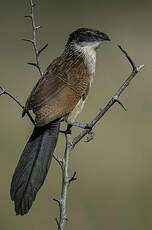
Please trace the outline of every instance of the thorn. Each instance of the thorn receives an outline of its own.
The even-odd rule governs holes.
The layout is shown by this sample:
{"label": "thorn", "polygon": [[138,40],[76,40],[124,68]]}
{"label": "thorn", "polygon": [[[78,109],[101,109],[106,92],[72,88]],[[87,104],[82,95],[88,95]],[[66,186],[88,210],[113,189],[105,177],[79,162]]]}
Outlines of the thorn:
{"label": "thorn", "polygon": [[137,67],[137,72],[138,72],[142,69],[144,68],[144,64],[141,65]]}
{"label": "thorn", "polygon": [[127,109],[123,103],[119,100],[117,96],[112,97],[114,98],[114,101],[121,105],[122,108],[126,111],[127,111]]}
{"label": "thorn", "polygon": [[36,5],[36,3],[34,3],[30,5],[32,6],[30,7],[35,7]]}
{"label": "thorn", "polygon": [[30,14],[28,15],[23,16],[26,18],[32,18],[32,15]]}
{"label": "thorn", "polygon": [[60,207],[60,201],[58,199],[54,198],[53,197],[53,201],[57,202]]}
{"label": "thorn", "polygon": [[38,52],[38,55],[40,55],[40,53],[46,49],[48,45],[48,43],[42,47]]}
{"label": "thorn", "polygon": [[36,26],[35,29],[37,30],[43,27],[39,26]]}
{"label": "thorn", "polygon": [[29,39],[21,39],[24,41],[29,42],[33,44],[34,44],[34,41]]}
{"label": "thorn", "polygon": [[0,94],[1,97],[4,93],[5,95],[5,91],[2,91]]}
{"label": "thorn", "polygon": [[94,132],[92,131],[90,131],[87,136],[85,142],[87,143],[91,141],[92,139],[93,141],[94,136]]}
{"label": "thorn", "polygon": [[4,87],[0,86],[1,91],[2,90],[5,90]]}
{"label": "thorn", "polygon": [[61,230],[61,229],[58,219],[56,218],[55,220],[59,230]]}
{"label": "thorn", "polygon": [[38,65],[35,63],[28,62],[27,64],[34,66],[38,68]]}
{"label": "thorn", "polygon": [[72,177],[69,179],[69,183],[71,183],[73,181],[77,180],[76,175],[76,171],[75,171]]}
{"label": "thorn", "polygon": [[1,85],[0,87],[0,91],[1,89],[0,96],[6,93],[4,92],[6,91],[5,88],[4,89]]}
{"label": "thorn", "polygon": [[58,162],[61,167],[62,168],[63,168],[64,160],[63,159],[59,157],[54,154],[53,155],[54,159]]}

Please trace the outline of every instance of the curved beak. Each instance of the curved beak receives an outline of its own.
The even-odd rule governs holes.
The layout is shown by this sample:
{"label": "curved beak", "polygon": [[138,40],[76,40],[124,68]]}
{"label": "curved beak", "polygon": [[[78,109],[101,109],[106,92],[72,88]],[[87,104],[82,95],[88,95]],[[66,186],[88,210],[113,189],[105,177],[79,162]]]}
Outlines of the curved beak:
{"label": "curved beak", "polygon": [[102,40],[111,41],[111,40],[107,34],[103,33],[101,37]]}

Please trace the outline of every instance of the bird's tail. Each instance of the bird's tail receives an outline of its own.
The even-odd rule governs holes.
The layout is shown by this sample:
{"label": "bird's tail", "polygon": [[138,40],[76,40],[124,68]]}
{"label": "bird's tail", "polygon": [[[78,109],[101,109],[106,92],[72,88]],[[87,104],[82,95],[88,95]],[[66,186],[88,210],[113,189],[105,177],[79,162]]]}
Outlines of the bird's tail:
{"label": "bird's tail", "polygon": [[23,215],[27,213],[31,207],[33,202],[35,199],[37,193],[41,187],[44,181],[48,171],[52,158],[55,147],[57,142],[60,124],[60,120],[56,120],[43,127],[38,127],[34,128],[32,135],[29,140],[24,149],[14,173],[11,185],[11,191],[10,189],[11,198],[15,204],[15,210],[17,215]]}

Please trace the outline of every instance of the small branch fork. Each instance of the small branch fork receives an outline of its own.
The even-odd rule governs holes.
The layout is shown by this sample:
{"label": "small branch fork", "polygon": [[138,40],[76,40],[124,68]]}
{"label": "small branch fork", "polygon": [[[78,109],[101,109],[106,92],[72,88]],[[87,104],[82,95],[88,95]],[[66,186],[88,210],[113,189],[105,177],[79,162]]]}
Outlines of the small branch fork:
{"label": "small branch fork", "polygon": [[[69,128],[68,126],[67,131],[63,132],[65,134],[66,142],[66,146],[65,150],[64,157],[63,159],[59,158],[55,155],[54,156],[55,160],[58,162],[61,167],[62,171],[62,187],[61,196],[60,200],[54,198],[53,200],[57,202],[59,207],[60,212],[59,219],[60,220],[56,219],[58,230],[64,230],[67,222],[66,205],[68,188],[70,183],[75,180],[76,180],[76,171],[70,179],[68,174],[69,160],[71,154],[76,144],[78,144],[83,137],[87,136],[87,138],[86,142],[88,142],[93,139],[93,134],[92,129],[112,106],[116,103],[118,103],[125,111],[127,110],[124,104],[120,101],[119,97],[127,87],[136,75],[138,72],[144,68],[144,64],[137,67],[133,61],[124,49],[119,45],[119,48],[125,56],[131,65],[132,67],[132,71],[130,75],[124,82],[120,88],[119,88],[111,99],[107,104],[87,126],[90,128],[85,128],[81,131],[79,135],[77,136],[72,140],[71,136],[71,132],[70,132],[69,133]],[[70,131],[73,129],[71,128],[70,127]]]}

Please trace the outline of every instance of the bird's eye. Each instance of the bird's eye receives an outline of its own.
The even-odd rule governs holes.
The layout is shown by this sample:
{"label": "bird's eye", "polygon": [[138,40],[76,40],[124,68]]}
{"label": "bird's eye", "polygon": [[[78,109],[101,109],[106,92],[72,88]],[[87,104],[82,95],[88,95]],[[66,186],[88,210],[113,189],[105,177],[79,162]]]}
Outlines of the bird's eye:
{"label": "bird's eye", "polygon": [[89,37],[93,36],[92,35],[89,31],[88,36]]}

